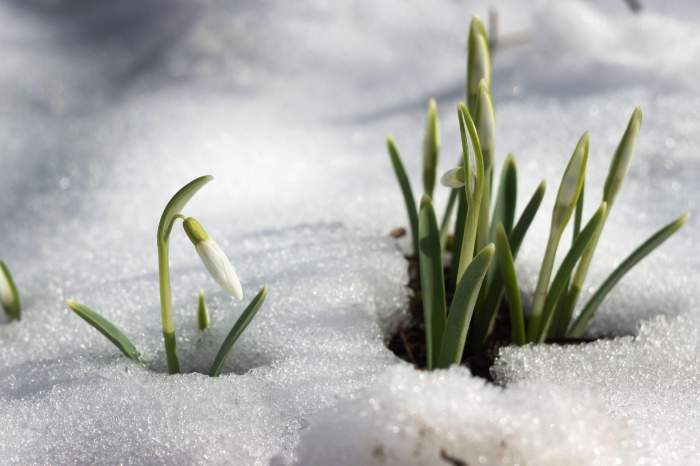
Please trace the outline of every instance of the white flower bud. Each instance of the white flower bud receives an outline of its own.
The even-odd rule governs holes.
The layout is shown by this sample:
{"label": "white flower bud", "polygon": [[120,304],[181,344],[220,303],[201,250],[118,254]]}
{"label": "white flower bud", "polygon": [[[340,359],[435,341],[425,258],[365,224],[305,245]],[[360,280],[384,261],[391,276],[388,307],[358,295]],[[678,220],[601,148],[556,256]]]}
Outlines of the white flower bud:
{"label": "white flower bud", "polygon": [[462,166],[451,169],[443,174],[440,180],[441,184],[447,187],[454,188],[459,188],[464,186],[464,171]]}
{"label": "white flower bud", "polygon": [[211,239],[201,225],[196,219],[190,217],[185,219],[183,226],[188,236],[193,243],[197,252],[209,273],[220,286],[239,301],[243,298],[243,292],[241,284],[235,269],[223,251],[216,242]]}

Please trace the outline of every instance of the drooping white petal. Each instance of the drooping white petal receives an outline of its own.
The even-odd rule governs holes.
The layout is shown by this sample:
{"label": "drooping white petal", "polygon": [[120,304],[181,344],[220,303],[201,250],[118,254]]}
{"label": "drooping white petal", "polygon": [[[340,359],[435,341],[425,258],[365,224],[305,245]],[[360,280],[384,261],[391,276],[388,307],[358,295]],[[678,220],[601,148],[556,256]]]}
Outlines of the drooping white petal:
{"label": "drooping white petal", "polygon": [[450,170],[443,174],[440,180],[441,184],[447,187],[454,188],[459,188],[464,186],[464,171],[462,167],[457,167]]}
{"label": "drooping white petal", "polygon": [[240,281],[234,267],[217,243],[210,238],[200,242],[195,245],[196,250],[210,274],[221,287],[234,297],[240,301],[243,297],[243,292]]}

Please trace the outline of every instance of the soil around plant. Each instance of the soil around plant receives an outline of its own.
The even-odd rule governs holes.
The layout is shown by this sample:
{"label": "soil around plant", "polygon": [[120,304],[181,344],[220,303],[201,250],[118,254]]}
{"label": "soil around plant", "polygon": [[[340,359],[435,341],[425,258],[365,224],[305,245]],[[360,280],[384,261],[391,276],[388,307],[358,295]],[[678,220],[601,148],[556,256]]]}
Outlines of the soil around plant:
{"label": "soil around plant", "polygon": [[[400,324],[388,342],[388,348],[401,359],[411,363],[418,369],[426,369],[426,350],[425,331],[417,256],[406,256],[408,266],[409,280],[407,287],[411,290],[411,294],[408,305],[408,319]],[[473,375],[480,377],[491,383],[495,383],[491,370],[501,348],[512,344],[509,311],[506,303],[503,299],[495,319],[493,330],[484,345],[477,350],[470,350],[467,346],[460,365],[468,367]],[[597,340],[594,338],[559,338],[548,341],[544,344],[570,345],[575,344],[585,344]],[[450,266],[446,266],[444,269],[446,301],[451,302],[454,291],[449,278],[451,274]],[[392,230],[392,236],[396,237]]]}

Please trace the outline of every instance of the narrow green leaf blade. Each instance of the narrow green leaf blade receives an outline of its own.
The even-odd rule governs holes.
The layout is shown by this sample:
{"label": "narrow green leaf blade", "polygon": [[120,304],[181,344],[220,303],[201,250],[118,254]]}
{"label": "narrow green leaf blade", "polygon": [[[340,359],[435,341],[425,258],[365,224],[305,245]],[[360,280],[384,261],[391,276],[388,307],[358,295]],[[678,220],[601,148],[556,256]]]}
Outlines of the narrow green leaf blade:
{"label": "narrow green leaf blade", "polygon": [[98,313],[73,299],[66,300],[66,303],[71,310],[93,327],[109,340],[127,357],[137,362],[142,361],[139,353],[136,348],[120,329]]}
{"label": "narrow green leaf blade", "polygon": [[458,284],[449,312],[445,331],[437,364],[437,368],[446,368],[453,364],[458,364],[461,360],[472,315],[484,277],[490,265],[495,249],[494,244],[489,244],[478,253],[467,267]]}
{"label": "narrow green leaf blade", "polygon": [[261,289],[251,301],[237,320],[222,344],[210,368],[209,376],[216,377],[220,375],[223,365],[233,346],[252,320],[264,302],[268,292],[267,286],[263,286]]}
{"label": "narrow green leaf blade", "polygon": [[414,250],[414,254],[417,254],[418,249],[417,245],[418,237],[418,215],[414,197],[410,182],[398,151],[392,138],[388,136],[387,141],[387,146],[392,165],[403,196],[409,222]]}
{"label": "narrow green leaf blade", "polygon": [[604,300],[608,294],[614,287],[624,276],[628,272],[638,263],[658,247],[681,228],[687,222],[688,216],[687,212],[675,220],[659,230],[650,237],[626,258],[608,277],[589,300],[584,307],[568,333],[568,336],[575,337],[581,337],[588,323],[600,305]]}
{"label": "narrow green leaf blade", "polygon": [[437,110],[435,100],[431,99],[429,103],[426,119],[426,129],[423,144],[423,180],[424,194],[432,197],[434,188],[436,183],[436,176],[439,153],[440,139],[439,126],[437,116]]}
{"label": "narrow green leaf blade", "polygon": [[604,201],[599,208],[583,229],[566,255],[559,268],[547,292],[542,313],[541,326],[538,330],[536,327],[533,332],[536,337],[533,341],[542,343],[546,339],[552,319],[555,307],[569,280],[573,270],[584,251],[596,234],[597,231],[602,225],[607,207],[607,205]]}
{"label": "narrow green leaf blade", "polygon": [[504,227],[499,223],[496,232],[496,253],[509,307],[511,323],[511,342],[523,346],[526,342],[524,314],[521,297],[520,289],[518,283],[513,256]]}
{"label": "narrow green leaf blade", "polygon": [[501,172],[497,194],[493,212],[489,236],[492,241],[496,239],[497,227],[501,223],[507,235],[509,235],[513,227],[517,198],[517,167],[513,156],[510,153],[505,160]]}
{"label": "narrow green leaf blade", "polygon": [[[470,330],[469,343],[471,350],[476,350],[485,342],[499,307],[503,293],[503,282],[497,261],[493,266],[494,272],[493,279],[488,285],[486,296],[482,301],[478,303]],[[517,257],[520,246],[542,202],[546,189],[546,184],[543,180],[533,194],[527,204],[509,236],[509,243],[513,257]]]}
{"label": "narrow green leaf blade", "polygon": [[442,258],[442,252],[439,233],[432,203],[429,197],[424,196],[421,202],[421,208],[419,216],[419,266],[426,338],[426,346],[427,358],[426,365],[429,370],[434,367],[444,331],[447,313],[446,308],[444,277]]}

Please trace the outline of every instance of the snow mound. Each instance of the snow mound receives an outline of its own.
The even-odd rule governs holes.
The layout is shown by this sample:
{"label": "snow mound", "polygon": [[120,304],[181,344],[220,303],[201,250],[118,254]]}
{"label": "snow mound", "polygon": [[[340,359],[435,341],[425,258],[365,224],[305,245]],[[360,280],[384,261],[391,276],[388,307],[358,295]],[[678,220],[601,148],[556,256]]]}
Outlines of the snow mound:
{"label": "snow mound", "polygon": [[644,447],[635,444],[625,423],[609,417],[595,400],[573,388],[565,389],[553,385],[521,384],[504,390],[474,378],[463,368],[419,373],[405,366],[388,369],[358,400],[342,403],[314,418],[310,429],[301,436],[298,465],[322,465],[332,463],[340,466],[365,465],[504,465],[528,464],[547,465],[600,465],[633,464],[634,454]]}
{"label": "snow mound", "polygon": [[636,442],[646,446],[648,455],[639,456],[636,464],[698,464],[699,450],[696,442],[700,432],[700,412],[696,407],[700,391],[700,320],[695,313],[672,319],[661,317],[643,324],[637,337],[628,337],[578,346],[530,346],[520,349],[511,346],[501,351],[499,361],[493,369],[496,378],[517,390],[520,385],[534,383],[540,386],[573,391],[579,396],[596,398],[599,409],[606,413],[609,421],[625,426]]}

